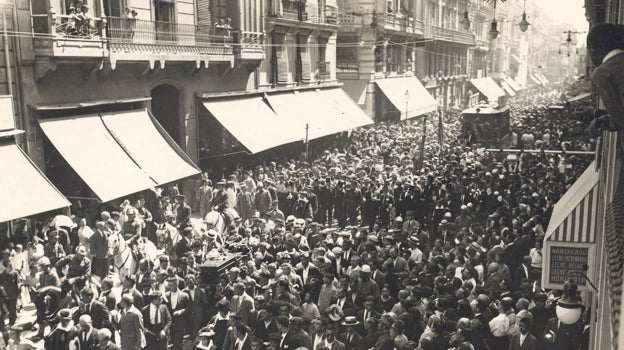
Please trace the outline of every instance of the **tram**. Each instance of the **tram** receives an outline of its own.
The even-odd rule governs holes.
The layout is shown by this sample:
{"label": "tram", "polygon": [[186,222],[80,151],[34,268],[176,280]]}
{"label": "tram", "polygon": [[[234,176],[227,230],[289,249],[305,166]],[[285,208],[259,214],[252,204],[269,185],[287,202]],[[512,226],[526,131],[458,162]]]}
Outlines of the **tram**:
{"label": "tram", "polygon": [[510,111],[508,106],[499,107],[495,107],[484,105],[480,105],[464,110],[461,115],[462,131],[462,136],[470,144],[478,143],[487,147],[500,147],[509,135],[510,129]]}

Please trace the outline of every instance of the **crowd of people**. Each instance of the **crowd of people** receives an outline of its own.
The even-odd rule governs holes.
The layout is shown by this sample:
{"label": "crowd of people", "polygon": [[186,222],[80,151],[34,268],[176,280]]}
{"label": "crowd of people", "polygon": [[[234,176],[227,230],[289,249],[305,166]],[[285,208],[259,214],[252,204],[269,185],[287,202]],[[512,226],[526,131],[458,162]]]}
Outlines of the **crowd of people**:
{"label": "crowd of people", "polygon": [[[131,198],[114,210],[100,212],[97,218],[73,218],[75,224],[58,222],[32,227],[24,219],[5,240],[11,246],[3,252],[0,275],[2,314],[13,325],[3,340],[14,345],[28,342],[19,336],[25,326],[14,323],[21,306],[52,288],[61,289],[57,312],[37,320],[38,334],[50,349],[68,349],[71,343],[80,343],[80,349],[182,349],[187,342],[195,349],[241,350],[256,349],[361,350],[423,349],[428,350],[587,349],[589,309],[576,325],[558,323],[554,310],[559,293],[541,287],[542,240],[554,205],[589,164],[591,157],[538,153],[522,154],[517,169],[511,170],[504,154],[461,142],[459,112],[450,110],[443,118],[444,146],[440,146],[432,118],[422,163],[417,153],[423,127],[419,120],[392,124],[378,124],[353,131],[347,143],[330,147],[308,163],[305,159],[271,162],[251,168],[241,166],[213,186],[208,173],[185,183],[184,188],[172,187]],[[549,118],[548,107],[558,94],[534,94],[527,92],[511,101],[511,143],[524,149],[578,150],[593,147],[594,141],[573,118]],[[114,266],[109,257],[108,236],[119,231],[132,247],[137,240],[149,240],[165,252],[154,261],[137,250],[138,270],[123,275],[121,293],[115,293]],[[203,279],[201,265],[206,259],[237,250],[237,263],[213,281]],[[227,213],[225,232],[198,228],[194,216],[204,217],[214,209]]]}

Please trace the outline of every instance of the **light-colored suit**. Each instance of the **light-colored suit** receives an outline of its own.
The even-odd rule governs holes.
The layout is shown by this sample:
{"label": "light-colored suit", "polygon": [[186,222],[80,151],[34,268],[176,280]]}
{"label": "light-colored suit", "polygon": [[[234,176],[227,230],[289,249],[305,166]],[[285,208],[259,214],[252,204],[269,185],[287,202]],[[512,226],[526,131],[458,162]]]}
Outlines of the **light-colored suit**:
{"label": "light-colored suit", "polygon": [[146,340],[144,334],[145,329],[144,328],[142,312],[132,305],[122,316],[120,322],[121,348],[125,350],[139,350],[144,348],[146,344]]}
{"label": "light-colored suit", "polygon": [[250,324],[252,312],[254,309],[254,299],[246,293],[243,294],[234,299],[232,303],[232,312],[236,313],[241,317],[241,321],[245,324]]}

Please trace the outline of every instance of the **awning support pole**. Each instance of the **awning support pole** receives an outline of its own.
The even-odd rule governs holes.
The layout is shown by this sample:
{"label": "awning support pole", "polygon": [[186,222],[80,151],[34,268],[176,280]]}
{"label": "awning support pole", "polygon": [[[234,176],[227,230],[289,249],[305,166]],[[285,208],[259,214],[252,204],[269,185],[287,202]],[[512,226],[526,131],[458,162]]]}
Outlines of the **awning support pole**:
{"label": "awning support pole", "polygon": [[309,161],[309,125],[310,124],[306,123],[305,134],[305,155],[306,161]]}

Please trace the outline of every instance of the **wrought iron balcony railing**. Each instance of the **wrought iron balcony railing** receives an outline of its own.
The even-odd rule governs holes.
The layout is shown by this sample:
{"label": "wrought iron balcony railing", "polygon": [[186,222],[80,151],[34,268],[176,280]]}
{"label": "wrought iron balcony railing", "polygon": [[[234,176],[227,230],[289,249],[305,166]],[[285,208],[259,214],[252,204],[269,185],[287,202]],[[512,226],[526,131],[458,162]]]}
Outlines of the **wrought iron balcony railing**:
{"label": "wrought iron balcony railing", "polygon": [[234,39],[234,33],[228,25],[216,25],[212,27],[201,27],[194,25],[167,22],[139,20],[115,17],[109,17],[107,28],[111,52],[115,47],[123,46],[125,50],[131,50],[173,53],[180,52],[202,55],[224,55],[233,54],[232,44]]}
{"label": "wrought iron balcony railing", "polygon": [[105,47],[106,33],[104,29],[106,26],[106,19],[77,15],[60,15],[53,13],[35,14],[31,15],[33,42],[35,54],[39,56],[62,57],[104,57],[106,48]]}

